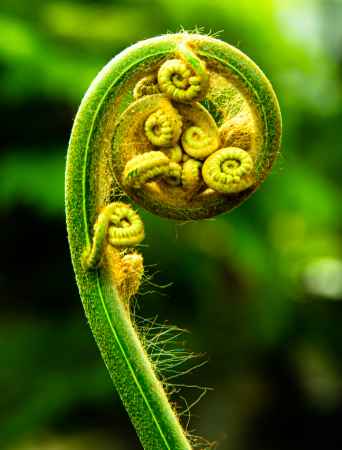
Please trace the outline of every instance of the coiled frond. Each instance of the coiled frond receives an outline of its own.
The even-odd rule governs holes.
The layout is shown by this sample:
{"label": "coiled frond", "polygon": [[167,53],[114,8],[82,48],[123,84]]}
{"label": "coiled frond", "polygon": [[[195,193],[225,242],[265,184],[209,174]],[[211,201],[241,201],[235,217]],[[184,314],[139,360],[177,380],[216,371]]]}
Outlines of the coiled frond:
{"label": "coiled frond", "polygon": [[253,160],[246,151],[238,148],[231,147],[227,148],[224,148],[217,151],[207,158],[203,165],[202,172],[203,178],[207,186],[218,192],[226,194],[238,193],[250,187],[255,181],[253,174],[254,166]]}
{"label": "coiled frond", "polygon": [[86,249],[83,255],[83,266],[87,269],[92,269],[97,268],[100,263],[103,256],[105,243],[109,244],[116,248],[122,248],[133,247],[142,242],[144,238],[144,225],[138,214],[128,205],[120,202],[115,202],[108,205],[102,210],[98,216],[94,226],[94,231],[91,246]]}

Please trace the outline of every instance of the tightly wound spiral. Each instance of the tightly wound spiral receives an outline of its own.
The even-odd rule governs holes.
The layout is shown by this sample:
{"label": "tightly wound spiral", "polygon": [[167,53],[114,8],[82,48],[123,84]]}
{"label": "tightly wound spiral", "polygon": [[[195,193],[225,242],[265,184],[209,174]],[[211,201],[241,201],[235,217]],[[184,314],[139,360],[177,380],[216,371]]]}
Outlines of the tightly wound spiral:
{"label": "tightly wound spiral", "polygon": [[156,146],[165,147],[169,147],[175,144],[178,140],[180,136],[182,128],[182,122],[180,117],[176,110],[172,109],[171,104],[169,111],[165,111],[162,109],[160,109],[150,115],[147,119],[145,123],[144,128],[146,136],[151,143]]}
{"label": "tightly wound spiral", "polygon": [[[210,217],[241,203],[262,181],[270,167],[279,143],[276,135],[273,143],[265,133],[266,128],[261,108],[255,108],[255,92],[249,85],[244,85],[246,78],[237,82],[240,72],[233,73],[219,62],[213,63],[196,51],[196,47],[189,38],[180,41],[171,58],[162,60],[153,71],[139,79],[133,89],[134,102],[122,113],[116,126],[113,139],[115,177],[128,195],[144,207],[157,214],[173,218],[188,219]],[[269,117],[277,117],[272,110]],[[263,156],[267,150],[269,156]],[[264,89],[269,89],[268,83]]]}
{"label": "tightly wound spiral", "polygon": [[209,187],[219,192],[228,194],[241,192],[249,187],[253,184],[254,180],[252,176],[254,167],[253,161],[249,154],[244,150],[237,148],[232,147],[228,148],[224,148],[219,150],[207,158],[203,165],[202,173],[204,180]]}
{"label": "tightly wound spiral", "polygon": [[94,226],[94,230],[91,247],[86,250],[83,256],[83,266],[87,269],[95,268],[100,264],[103,254],[105,244],[107,243],[116,248],[122,248],[133,247],[141,243],[144,238],[144,226],[142,221],[138,214],[128,205],[120,202],[115,202],[106,206],[100,213]]}

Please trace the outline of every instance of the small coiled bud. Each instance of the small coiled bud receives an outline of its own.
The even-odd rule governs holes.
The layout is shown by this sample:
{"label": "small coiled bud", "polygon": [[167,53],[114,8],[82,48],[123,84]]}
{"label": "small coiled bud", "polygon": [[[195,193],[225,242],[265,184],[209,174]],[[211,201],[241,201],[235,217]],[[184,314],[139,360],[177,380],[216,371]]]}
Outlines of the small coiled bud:
{"label": "small coiled bud", "polygon": [[162,151],[151,151],[136,156],[127,162],[123,175],[123,183],[127,186],[138,189],[147,183],[163,176],[168,175],[170,162],[167,156]]}
{"label": "small coiled bud", "polygon": [[108,242],[113,246],[123,248],[138,245],[144,238],[144,226],[142,221],[137,213],[127,205],[119,203],[116,203],[114,208],[110,217],[110,222],[108,230]]}
{"label": "small coiled bud", "polygon": [[200,188],[203,183],[201,171],[202,166],[202,162],[191,158],[183,163],[182,180],[182,185],[185,190],[190,191],[196,191]]}
{"label": "small coiled bud", "polygon": [[218,192],[226,194],[237,193],[245,190],[254,184],[255,180],[253,175],[254,169],[254,164],[252,159],[246,151],[235,147],[229,147],[218,150],[207,158],[203,165],[202,172],[203,179],[208,186]]}
{"label": "small coiled bud", "polygon": [[144,129],[146,136],[153,145],[161,147],[170,147],[176,144],[180,136],[182,128],[182,123],[181,118],[175,109],[170,106],[169,111],[161,108],[150,115],[145,122]]}
{"label": "small coiled bud", "polygon": [[219,142],[218,135],[213,134],[207,135],[200,127],[196,126],[192,126],[185,130],[182,136],[182,144],[185,152],[190,156],[194,158],[203,160],[212,153],[219,147]]}
{"label": "small coiled bud", "polygon": [[85,269],[93,269],[99,266],[103,256],[104,246],[106,242],[117,248],[122,248],[135,246],[141,242],[144,238],[144,225],[138,214],[128,205],[120,202],[115,202],[106,206],[99,214],[94,226],[94,233],[91,247],[87,248],[84,253],[82,262]]}
{"label": "small coiled bud", "polygon": [[189,155],[190,157],[203,160],[212,153],[217,150],[220,144],[219,130],[211,114],[199,103],[195,103],[191,105],[177,105],[179,112],[183,118],[184,126],[185,130],[181,138],[182,145],[185,153]]}
{"label": "small coiled bud", "polygon": [[177,59],[173,59],[165,62],[161,67],[158,73],[158,82],[160,90],[168,97],[176,101],[185,102],[193,101],[195,99],[199,97],[202,89],[200,78],[191,74],[191,72],[185,63]]}
{"label": "small coiled bud", "polygon": [[177,53],[180,59],[175,59],[167,60],[160,68],[158,72],[158,83],[161,92],[171,99],[180,102],[192,102],[197,101],[203,98],[208,90],[209,78],[205,63],[193,52],[186,41],[179,43]]}
{"label": "small coiled bud", "polygon": [[160,93],[157,78],[155,74],[153,74],[145,77],[138,81],[138,82],[135,86],[133,92],[133,96],[135,100],[137,100],[144,96],[149,95],[157,94]]}

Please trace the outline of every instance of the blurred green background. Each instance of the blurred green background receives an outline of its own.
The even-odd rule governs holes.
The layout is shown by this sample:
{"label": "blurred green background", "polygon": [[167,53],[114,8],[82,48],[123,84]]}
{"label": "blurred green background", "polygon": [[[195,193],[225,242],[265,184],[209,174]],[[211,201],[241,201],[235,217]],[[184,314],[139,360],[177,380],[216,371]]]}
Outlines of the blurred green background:
{"label": "blurred green background", "polygon": [[192,427],[211,441],[218,441],[221,450],[251,450],[342,449],[342,226],[341,217],[342,37],[342,2],[338,0],[238,0],[69,1],[37,0],[2,0],[0,16],[0,92],[1,130],[0,179],[1,236],[0,289],[0,448],[7,450],[133,450],[141,448],[106,371],[85,320],[71,267],[64,222],[64,166],[69,133],[82,95],[98,71],[114,55],[136,41],[169,31],[202,27],[205,32],[221,30],[220,37],[250,55],[271,79],[280,101],[284,123],[282,152],[272,173],[258,192],[236,211],[213,220],[181,225],[144,213],[148,245],[144,250],[145,258],[156,284],[174,283],[166,289],[155,289],[147,283],[139,300],[141,314],[150,317],[157,313],[160,321],[166,320],[189,330],[188,347],[207,354],[208,364],[183,381],[214,387],[192,411]]}

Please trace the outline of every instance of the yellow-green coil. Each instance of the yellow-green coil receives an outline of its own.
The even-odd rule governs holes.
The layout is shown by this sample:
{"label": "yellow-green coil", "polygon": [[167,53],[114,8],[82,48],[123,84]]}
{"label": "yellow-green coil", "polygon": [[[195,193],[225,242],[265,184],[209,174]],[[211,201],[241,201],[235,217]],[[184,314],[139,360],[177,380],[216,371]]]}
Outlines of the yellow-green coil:
{"label": "yellow-green coil", "polygon": [[169,172],[169,165],[170,161],[164,153],[160,151],[150,151],[136,156],[127,162],[123,175],[123,184],[130,187],[138,189],[147,183],[168,174]]}
{"label": "yellow-green coil", "polygon": [[205,182],[208,186],[218,192],[226,194],[237,193],[247,189],[254,184],[255,180],[254,176],[254,163],[247,151],[234,147],[229,147],[218,150],[207,158],[203,164],[202,175]]}
{"label": "yellow-green coil", "polygon": [[98,216],[94,226],[94,231],[91,246],[84,251],[82,263],[85,269],[92,269],[97,268],[100,264],[103,256],[104,246],[106,242],[117,248],[128,247],[134,246],[140,243],[144,238],[144,228],[143,223],[139,216],[129,205],[119,202],[113,202],[105,207]]}
{"label": "yellow-green coil", "polygon": [[182,128],[182,123],[181,118],[175,109],[170,104],[170,108],[164,109],[160,108],[149,116],[145,122],[144,129],[146,136],[153,145],[161,147],[170,147],[175,145],[180,136]]}
{"label": "yellow-green coil", "polygon": [[182,178],[182,185],[185,190],[190,191],[197,191],[201,187],[203,183],[201,171],[202,163],[203,162],[190,158],[183,163]]}
{"label": "yellow-green coil", "polygon": [[164,93],[168,97],[173,100],[180,102],[191,102],[203,99],[208,89],[209,79],[205,64],[190,48],[187,42],[181,42],[178,46],[177,56],[180,58],[170,59],[163,63],[158,72],[158,82],[160,91]]}
{"label": "yellow-green coil", "polygon": [[200,127],[196,126],[192,126],[184,131],[181,139],[184,150],[188,155],[194,158],[203,160],[212,153],[219,147],[219,140],[218,135],[213,134],[209,136]]}
{"label": "yellow-green coil", "polygon": [[112,246],[121,248],[134,246],[140,243],[144,238],[144,226],[142,221],[138,214],[131,208],[127,205],[121,203],[117,203],[110,217],[110,224],[108,230],[108,241]]}
{"label": "yellow-green coil", "polygon": [[181,61],[176,59],[172,59],[165,62],[160,69],[158,73],[158,83],[161,91],[170,98],[177,101],[183,101],[188,102],[193,100],[201,94],[201,83],[199,77],[192,76],[191,71],[187,68],[186,64]]}

